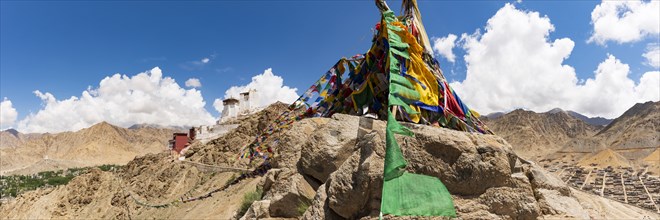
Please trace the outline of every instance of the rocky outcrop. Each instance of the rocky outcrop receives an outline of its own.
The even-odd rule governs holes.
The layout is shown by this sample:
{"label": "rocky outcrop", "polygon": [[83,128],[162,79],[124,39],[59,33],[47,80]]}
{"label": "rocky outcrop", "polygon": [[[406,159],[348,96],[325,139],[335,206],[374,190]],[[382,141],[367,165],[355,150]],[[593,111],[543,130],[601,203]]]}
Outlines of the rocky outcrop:
{"label": "rocky outcrop", "polygon": [[[311,202],[315,195],[315,191],[303,176],[296,172],[286,169],[284,170],[271,170],[268,174],[276,173],[275,181],[270,184],[270,186],[266,185],[264,188],[268,189],[263,198],[270,201],[268,207],[269,215],[280,217],[296,217],[300,216]],[[268,176],[265,180],[268,181]]]}
{"label": "rocky outcrop", "polygon": [[[467,219],[535,219],[545,217],[574,218],[588,218],[589,214],[573,196],[570,189],[564,183],[531,162],[520,160],[509,144],[499,136],[468,133],[442,128],[403,123],[415,133],[415,137],[397,137],[408,164],[408,171],[415,173],[438,177],[452,194],[459,217]],[[311,186],[320,184],[310,204],[301,219],[348,219],[375,218],[379,215],[382,184],[382,175],[385,146],[384,121],[337,114],[328,119],[303,120],[297,126],[313,123],[314,130],[308,139],[301,145],[299,161],[295,167],[280,167],[280,169],[297,170]],[[269,190],[277,190],[277,178],[262,183],[267,195]],[[291,217],[282,213],[288,212],[281,209],[273,213],[272,199],[269,217]],[[299,209],[299,206],[290,205],[282,208]],[[266,175],[266,180],[274,177]],[[289,158],[286,154],[280,158]],[[286,185],[286,189],[294,188]],[[298,195],[304,194],[299,190]]]}
{"label": "rocky outcrop", "polygon": [[[23,194],[13,201],[0,205],[0,213],[10,219],[32,219],[55,218],[75,219],[86,218],[111,219],[148,218],[193,219],[376,219],[380,211],[384,150],[385,122],[359,117],[337,114],[330,118],[318,118],[304,119],[273,135],[267,144],[272,144],[275,154],[270,161],[273,167],[265,175],[247,178],[234,182],[240,174],[228,172],[208,172],[190,163],[184,163],[169,157],[166,153],[138,157],[117,172],[105,172],[98,170],[77,177],[65,186],[39,190]],[[507,142],[497,136],[466,133],[448,129],[403,123],[415,132],[415,137],[396,137],[409,164],[407,168],[409,172],[439,177],[452,194],[459,219],[535,219],[596,218],[639,219],[644,217],[659,218],[656,214],[600,197],[569,189],[563,182],[532,163],[518,158]],[[262,128],[252,124],[241,124],[237,130],[204,146],[193,146],[186,160],[220,166],[236,166],[248,168],[259,161],[248,162],[235,159],[238,152]],[[269,121],[279,114],[273,109],[254,115],[248,122]],[[385,219],[418,219],[414,217],[384,216]],[[199,198],[188,202],[176,202],[186,198]],[[257,201],[253,202],[255,192],[260,193]],[[238,216],[245,208],[250,207],[243,216]]]}
{"label": "rocky outcrop", "polygon": [[302,172],[324,183],[329,177],[331,173],[338,169],[347,158],[355,151],[358,132],[359,121],[347,115],[335,115],[334,120],[330,120],[322,127],[325,131],[312,133],[308,141],[304,143],[301,151],[301,157],[299,162],[299,166]]}

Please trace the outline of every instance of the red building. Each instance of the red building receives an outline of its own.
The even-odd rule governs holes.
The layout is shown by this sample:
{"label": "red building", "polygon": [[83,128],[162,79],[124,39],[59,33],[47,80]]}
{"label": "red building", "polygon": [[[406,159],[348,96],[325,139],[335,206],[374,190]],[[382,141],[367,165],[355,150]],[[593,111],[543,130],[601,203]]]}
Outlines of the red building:
{"label": "red building", "polygon": [[169,141],[169,149],[178,153],[182,153],[180,152],[185,148],[186,148],[189,143],[188,133],[174,133],[173,136],[172,140]]}
{"label": "red building", "polygon": [[174,133],[172,138],[169,142],[169,148],[173,153],[176,152],[177,154],[181,154],[184,149],[188,147],[193,140],[195,140],[196,132],[194,128],[191,128],[189,132],[190,133]]}

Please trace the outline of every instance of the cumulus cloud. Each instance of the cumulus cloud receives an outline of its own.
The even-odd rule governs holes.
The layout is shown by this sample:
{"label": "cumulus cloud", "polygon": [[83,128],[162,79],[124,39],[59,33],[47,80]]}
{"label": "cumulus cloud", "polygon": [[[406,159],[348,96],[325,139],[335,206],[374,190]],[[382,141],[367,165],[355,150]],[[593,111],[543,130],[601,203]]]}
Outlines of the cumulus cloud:
{"label": "cumulus cloud", "polygon": [[[284,85],[284,81],[282,77],[274,74],[273,75],[272,68],[268,68],[261,74],[252,77],[251,82],[246,85],[236,86],[230,87],[225,93],[224,98],[239,98],[240,93],[248,91],[252,89],[256,90],[255,96],[250,98],[255,100],[256,107],[264,107],[278,101],[285,103],[293,103],[299,96],[297,93],[297,88],[293,88]],[[218,112],[222,112],[223,107],[221,99],[215,99],[213,106]]]}
{"label": "cumulus cloud", "polygon": [[204,124],[210,124],[214,122],[214,117],[204,109],[205,103],[199,90],[181,88],[171,77],[163,77],[161,69],[157,68],[132,76],[116,74],[100,81],[98,88],[89,88],[81,93],[80,97],[73,96],[67,99],[58,100],[53,94],[36,90],[34,94],[42,100],[44,106],[38,112],[29,115],[18,123],[19,130],[27,132],[56,132],[78,130],[103,121],[120,126],[126,127],[136,124],[146,123],[167,126],[192,126]]}
{"label": "cumulus cloud", "polygon": [[518,10],[511,4],[507,4],[487,21],[483,35],[479,30],[471,35],[463,34],[461,38],[466,54],[467,75],[464,81],[451,83],[464,101],[477,110],[485,113],[511,110],[517,108],[524,108],[540,112],[547,111],[556,107],[579,112],[589,116],[617,117],[635,103],[651,100],[656,101],[660,98],[660,89],[657,85],[658,72],[646,72],[637,85],[629,78],[630,68],[611,54],[597,67],[594,78],[590,78],[581,83],[577,79],[574,67],[562,63],[570,56],[575,43],[569,38],[550,40],[548,35],[555,29],[547,16],[540,16],[538,12],[529,12]]}
{"label": "cumulus cloud", "polygon": [[202,85],[199,79],[195,78],[191,78],[189,79],[185,82],[185,86],[188,87],[197,88],[202,87]]}
{"label": "cumulus cloud", "polygon": [[11,100],[10,100],[5,97],[1,103],[0,101],[0,130],[5,130],[3,129],[11,128],[14,124],[17,118],[18,114],[16,110],[13,106]]}
{"label": "cumulus cloud", "polygon": [[204,58],[200,61],[205,64],[210,62],[210,59],[208,58]]}
{"label": "cumulus cloud", "polygon": [[213,103],[213,106],[216,111],[220,113],[222,113],[222,112],[224,108],[222,101],[224,100],[219,99],[215,99]]}
{"label": "cumulus cloud", "polygon": [[623,43],[639,41],[648,35],[660,35],[660,1],[643,1],[639,0],[635,1],[604,1],[595,7],[591,14],[591,22],[594,28],[593,33],[588,42],[595,42],[599,44],[605,44],[606,41],[614,41],[619,43]]}
{"label": "cumulus cloud", "polygon": [[612,55],[608,55],[607,59],[599,64],[595,72],[595,78],[591,79],[587,79],[584,85],[580,85],[575,88],[575,94],[576,98],[572,100],[572,108],[594,115],[603,115],[611,118],[617,117],[637,102],[642,102],[651,100],[657,102],[660,98],[660,90],[659,71],[644,73],[640,79],[640,83],[636,85],[634,81],[628,77],[630,70],[629,65],[623,63]]}
{"label": "cumulus cloud", "polygon": [[638,85],[634,89],[634,94],[636,94],[636,99],[641,101],[650,100],[656,101],[660,100],[660,71],[651,71],[643,74]]}
{"label": "cumulus cloud", "polygon": [[643,56],[646,60],[646,64],[655,68],[660,68],[660,44],[654,43],[656,44],[651,44],[647,45],[647,47],[646,51],[643,55]]}
{"label": "cumulus cloud", "polygon": [[435,39],[433,43],[433,49],[435,53],[440,55],[444,57],[449,61],[453,63],[455,62],[455,56],[453,52],[453,48],[455,47],[455,43],[457,38],[457,36],[453,34],[449,34],[448,36],[440,38]]}

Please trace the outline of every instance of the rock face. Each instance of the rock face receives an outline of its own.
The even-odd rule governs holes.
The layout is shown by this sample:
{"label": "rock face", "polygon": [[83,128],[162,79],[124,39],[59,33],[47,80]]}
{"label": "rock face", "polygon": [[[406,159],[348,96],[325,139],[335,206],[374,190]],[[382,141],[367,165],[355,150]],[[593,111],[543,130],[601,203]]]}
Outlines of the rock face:
{"label": "rock face", "polygon": [[[269,215],[281,217],[296,217],[302,214],[298,208],[302,209],[306,204],[310,204],[315,195],[315,191],[302,175],[296,172],[289,170],[271,170],[270,174],[275,173],[277,181],[272,182],[269,186],[265,186],[268,190],[263,198],[267,201],[271,201],[268,204]],[[292,209],[293,206],[297,209]]]}
{"label": "rock face", "polygon": [[[528,162],[521,162],[508,143],[498,136],[467,133],[441,128],[410,124],[405,124],[415,133],[415,137],[397,137],[408,164],[408,171],[415,173],[438,177],[445,185],[453,196],[459,217],[467,219],[533,219],[545,217],[558,218],[589,218],[589,212],[579,204],[568,186],[536,165]],[[281,158],[298,158],[297,167],[280,167],[280,169],[297,170],[316,190],[310,206],[302,215],[302,219],[346,219],[375,218],[379,215],[382,184],[382,176],[385,148],[384,122],[360,117],[337,114],[329,119],[302,120],[299,124],[313,123],[311,135],[301,146],[300,155],[281,155]],[[278,182],[285,178],[277,174],[262,183],[267,195],[278,187],[269,182]],[[281,209],[273,213],[272,199],[269,217],[294,217]],[[288,209],[295,209],[301,206],[288,205]],[[303,195],[305,190],[299,189],[297,195]],[[284,189],[294,189],[292,185]]]}

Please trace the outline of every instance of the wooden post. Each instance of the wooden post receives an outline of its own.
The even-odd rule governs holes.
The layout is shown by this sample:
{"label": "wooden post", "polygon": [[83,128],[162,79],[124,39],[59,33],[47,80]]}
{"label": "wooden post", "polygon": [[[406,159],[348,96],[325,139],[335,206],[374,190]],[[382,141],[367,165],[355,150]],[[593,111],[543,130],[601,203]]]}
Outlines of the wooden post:
{"label": "wooden post", "polygon": [[397,108],[398,110],[397,106],[392,106],[392,111],[391,109],[392,115],[392,117],[395,118],[396,121]]}

